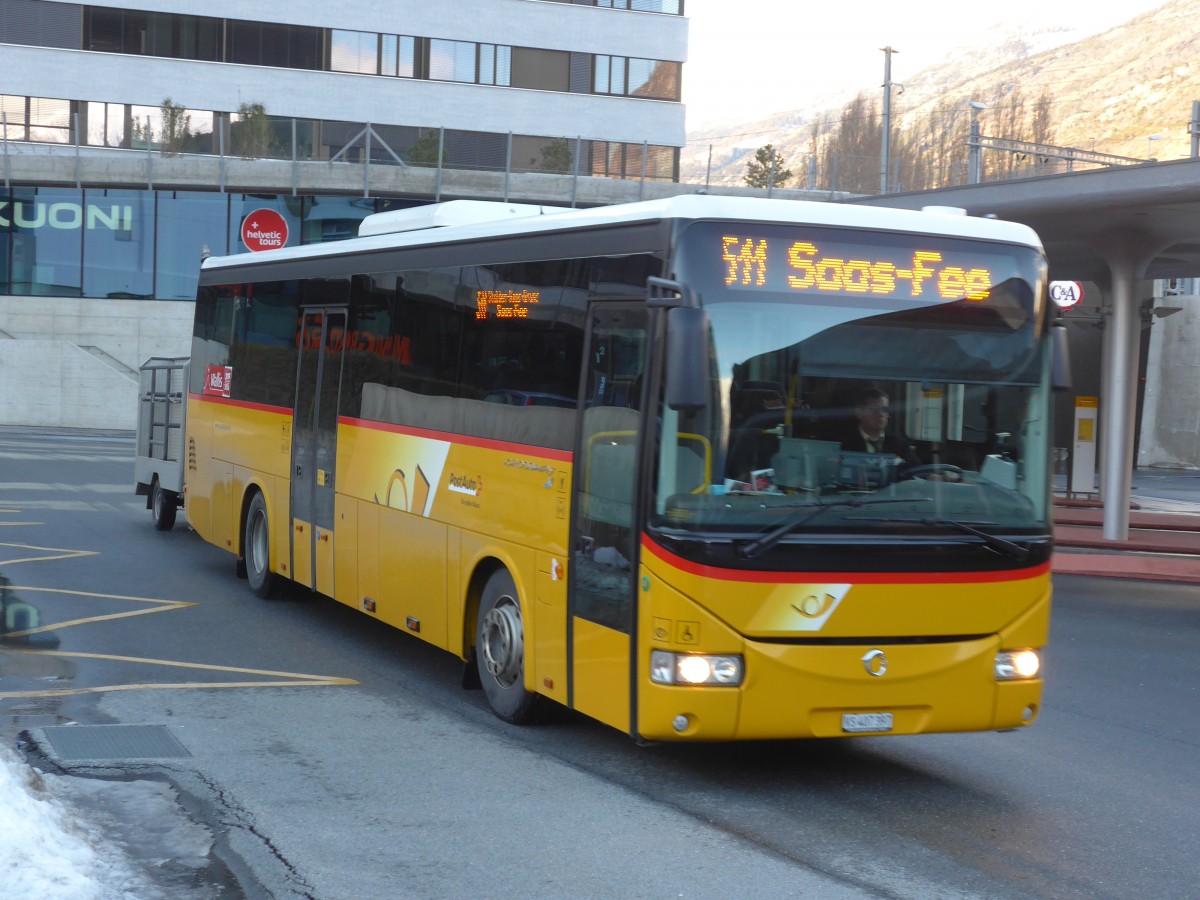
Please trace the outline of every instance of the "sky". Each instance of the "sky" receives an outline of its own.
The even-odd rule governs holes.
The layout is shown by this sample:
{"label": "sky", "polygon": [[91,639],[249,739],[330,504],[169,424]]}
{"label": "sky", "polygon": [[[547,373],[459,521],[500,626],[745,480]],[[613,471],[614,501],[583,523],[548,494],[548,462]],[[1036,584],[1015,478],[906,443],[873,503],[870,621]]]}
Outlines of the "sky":
{"label": "sky", "polygon": [[1089,0],[1007,0],[1003,4],[945,0],[685,0],[685,12],[689,22],[689,57],[683,71],[683,93],[689,131],[711,124],[745,122],[818,101],[835,92],[846,94],[842,102],[861,91],[880,91],[884,80],[885,46],[893,47],[891,81],[900,83],[961,48],[994,42],[997,36],[1023,29],[1033,31],[1055,26],[1073,26],[1080,30],[1071,40],[1098,33],[1163,4],[1166,0],[1120,0],[1111,4]]}

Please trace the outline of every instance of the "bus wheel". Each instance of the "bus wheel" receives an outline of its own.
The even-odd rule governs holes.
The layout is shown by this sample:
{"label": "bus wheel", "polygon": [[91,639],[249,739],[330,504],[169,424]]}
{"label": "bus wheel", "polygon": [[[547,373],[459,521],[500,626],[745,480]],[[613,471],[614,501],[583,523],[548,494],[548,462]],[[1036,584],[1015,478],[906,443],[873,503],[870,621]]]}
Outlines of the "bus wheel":
{"label": "bus wheel", "polygon": [[246,513],[244,540],[244,550],[247,578],[252,591],[259,597],[264,598],[270,596],[273,587],[274,577],[269,567],[269,526],[265,502],[261,493],[255,493]]}
{"label": "bus wheel", "polygon": [[177,496],[175,492],[163,489],[157,477],[155,476],[151,490],[151,513],[155,528],[161,531],[168,531],[172,529],[176,521],[177,503]]}
{"label": "bus wheel", "polygon": [[489,705],[498,717],[513,724],[527,724],[534,719],[538,697],[524,689],[524,638],[522,614],[513,579],[507,570],[501,569],[494,573],[485,585],[480,601],[476,633],[476,660],[482,686]]}

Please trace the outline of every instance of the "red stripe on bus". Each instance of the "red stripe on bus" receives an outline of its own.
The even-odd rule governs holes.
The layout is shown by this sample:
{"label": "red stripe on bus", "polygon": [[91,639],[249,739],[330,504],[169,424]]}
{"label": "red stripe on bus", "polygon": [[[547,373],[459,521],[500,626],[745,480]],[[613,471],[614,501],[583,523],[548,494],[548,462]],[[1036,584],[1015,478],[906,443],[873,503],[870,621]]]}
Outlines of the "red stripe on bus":
{"label": "red stripe on bus", "polygon": [[561,462],[570,462],[573,458],[573,452],[532,445],[499,441],[464,435],[349,417],[339,417],[339,424],[412,436],[422,438],[438,440],[485,449],[514,453],[519,453],[551,459]]}
{"label": "red stripe on bus", "polygon": [[291,416],[293,415],[293,409],[289,408],[227,398],[204,394],[188,393],[189,402],[198,401],[209,402],[220,405]]}
{"label": "red stripe on bus", "polygon": [[733,582],[783,584],[803,583],[910,584],[956,584],[987,583],[1026,580],[1046,574],[1051,570],[1049,562],[1026,568],[1013,570],[961,572],[786,572],[729,570],[691,562],[670,552],[656,543],[648,535],[642,534],[642,548],[663,562],[691,575]]}

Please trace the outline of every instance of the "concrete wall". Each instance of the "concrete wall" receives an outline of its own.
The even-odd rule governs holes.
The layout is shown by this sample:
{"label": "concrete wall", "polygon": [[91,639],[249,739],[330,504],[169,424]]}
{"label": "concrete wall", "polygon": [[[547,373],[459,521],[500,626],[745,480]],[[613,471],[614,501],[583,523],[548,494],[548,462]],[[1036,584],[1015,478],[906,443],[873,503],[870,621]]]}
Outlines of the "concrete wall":
{"label": "concrete wall", "polygon": [[1142,415],[1142,424],[1137,465],[1142,466],[1200,468],[1200,295],[1183,295],[1163,298],[1155,304],[1159,306],[1179,307],[1180,311],[1169,316],[1152,320]]}
{"label": "concrete wall", "polygon": [[194,304],[185,302],[109,300],[50,297],[0,297],[0,424],[123,429],[135,429],[138,386],[136,369],[150,356],[188,356]]}

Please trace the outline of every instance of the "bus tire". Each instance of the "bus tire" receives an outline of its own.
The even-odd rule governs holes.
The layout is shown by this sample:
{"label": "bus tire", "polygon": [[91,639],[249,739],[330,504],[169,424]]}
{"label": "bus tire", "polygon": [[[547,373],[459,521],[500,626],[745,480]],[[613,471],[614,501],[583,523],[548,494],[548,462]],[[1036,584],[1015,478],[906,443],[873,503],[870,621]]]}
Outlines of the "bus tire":
{"label": "bus tire", "polygon": [[523,621],[520,603],[511,573],[502,568],[491,575],[484,587],[480,600],[476,630],[476,662],[482,687],[489,706],[498,717],[513,724],[528,724],[534,720],[539,697],[524,688],[524,672],[525,662]]}
{"label": "bus tire", "polygon": [[162,488],[156,475],[151,488],[151,512],[154,525],[157,530],[168,531],[172,529],[175,523],[178,503],[178,495],[174,492]]}
{"label": "bus tire", "polygon": [[268,517],[264,497],[256,491],[247,509],[244,532],[244,556],[248,583],[255,595],[261,598],[268,598],[272,593],[275,579],[270,569],[270,537]]}

